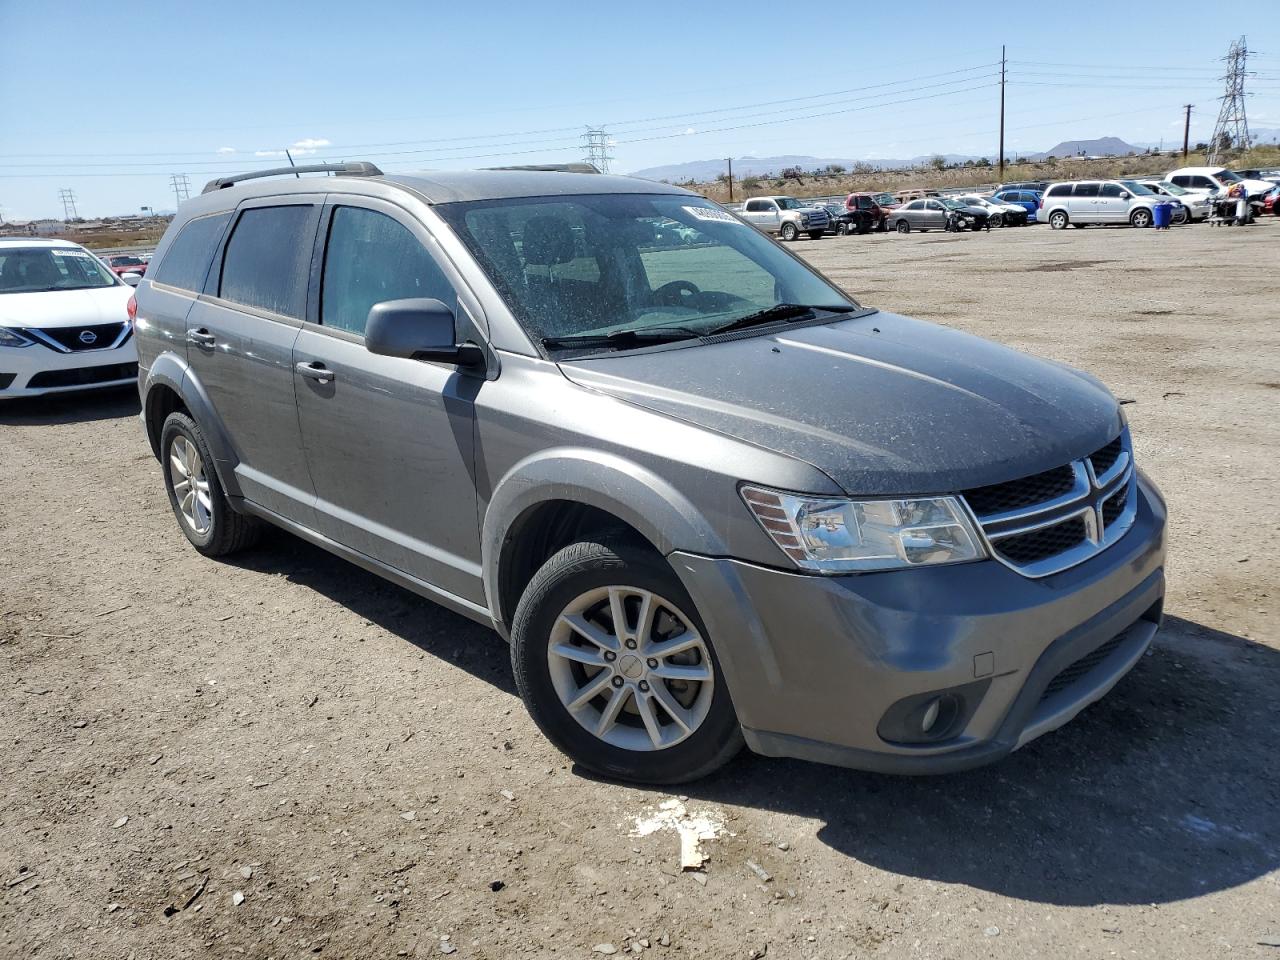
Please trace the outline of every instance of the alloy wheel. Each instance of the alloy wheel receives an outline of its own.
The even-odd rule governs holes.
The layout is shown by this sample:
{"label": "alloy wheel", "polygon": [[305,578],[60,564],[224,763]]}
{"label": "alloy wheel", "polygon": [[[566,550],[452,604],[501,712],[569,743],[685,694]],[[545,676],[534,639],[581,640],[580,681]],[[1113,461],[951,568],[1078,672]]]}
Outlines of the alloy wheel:
{"label": "alloy wheel", "polygon": [[714,668],[708,645],[691,619],[672,603],[656,593],[632,586],[605,586],[586,591],[567,604],[555,621],[547,651],[550,678],[564,708],[580,726],[601,740],[620,749],[645,752],[667,749],[696,733],[710,711],[714,689]]}
{"label": "alloy wheel", "polygon": [[203,460],[197,447],[187,436],[179,435],[174,440],[170,448],[169,461],[170,482],[184,520],[195,533],[202,535],[208,532],[212,524],[212,498]]}

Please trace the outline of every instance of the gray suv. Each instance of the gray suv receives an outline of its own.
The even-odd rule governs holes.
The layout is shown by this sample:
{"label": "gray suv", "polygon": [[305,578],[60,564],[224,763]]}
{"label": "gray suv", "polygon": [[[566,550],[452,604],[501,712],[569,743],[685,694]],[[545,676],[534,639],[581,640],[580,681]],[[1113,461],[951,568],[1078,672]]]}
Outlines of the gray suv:
{"label": "gray suv", "polygon": [[719,767],[746,743],[756,752],[901,773],[946,772],[992,761],[1066,722],[1116,684],[1152,642],[1163,608],[1165,504],[1135,464],[1122,407],[1092,376],[952,330],[858,305],[786,249],[714,203],[679,188],[628,178],[537,169],[384,176],[367,163],[308,167],[338,176],[293,178],[293,169],[215,181],[177,214],[136,294],[142,420],[180,528],[198,552],[217,557],[248,546],[271,523],[495,630],[510,641],[516,684],[535,721],[556,745],[586,769],[650,784],[691,780]]}

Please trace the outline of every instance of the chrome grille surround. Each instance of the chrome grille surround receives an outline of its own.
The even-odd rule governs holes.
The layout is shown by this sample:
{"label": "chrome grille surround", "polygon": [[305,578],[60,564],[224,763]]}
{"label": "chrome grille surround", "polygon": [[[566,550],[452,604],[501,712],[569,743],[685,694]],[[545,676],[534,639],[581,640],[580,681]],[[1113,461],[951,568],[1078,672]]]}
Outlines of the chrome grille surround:
{"label": "chrome grille surround", "polygon": [[[1130,438],[1127,429],[1119,436],[1120,452],[1115,454],[1115,439],[1089,456],[1069,463],[1073,481],[1070,490],[1044,501],[999,512],[974,515],[991,554],[997,560],[1024,576],[1038,578],[1058,573],[1084,562],[1118,541],[1133,525],[1137,511],[1137,491]],[[1067,539],[1077,541],[1031,562],[1018,562],[1001,550],[1001,542],[1019,543],[1018,555],[1024,556],[1036,552],[1034,542],[1028,550],[1024,545],[1038,536],[1060,547]],[[1083,530],[1083,537],[1062,538],[1066,529]],[[1107,502],[1117,495],[1123,498],[1123,506]],[[1094,457],[1103,468],[1100,473],[1094,469]]]}

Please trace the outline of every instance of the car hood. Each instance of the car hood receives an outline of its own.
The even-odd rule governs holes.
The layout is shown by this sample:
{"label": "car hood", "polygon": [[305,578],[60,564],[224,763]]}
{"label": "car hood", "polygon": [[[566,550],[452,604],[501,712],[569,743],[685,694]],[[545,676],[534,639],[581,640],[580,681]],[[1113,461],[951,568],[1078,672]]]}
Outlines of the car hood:
{"label": "car hood", "polygon": [[827,324],[780,327],[775,332],[705,344],[562,362],[563,374],[577,384],[812,464],[852,495],[920,494],[952,492],[1036,473],[1086,455],[1113,439],[1124,423],[1116,400],[1101,383],[1085,374],[964,333],[893,314],[875,313]]}
{"label": "car hood", "polygon": [[127,317],[127,302],[134,292],[127,284],[93,289],[0,294],[0,326],[40,328],[82,326],[125,321]]}

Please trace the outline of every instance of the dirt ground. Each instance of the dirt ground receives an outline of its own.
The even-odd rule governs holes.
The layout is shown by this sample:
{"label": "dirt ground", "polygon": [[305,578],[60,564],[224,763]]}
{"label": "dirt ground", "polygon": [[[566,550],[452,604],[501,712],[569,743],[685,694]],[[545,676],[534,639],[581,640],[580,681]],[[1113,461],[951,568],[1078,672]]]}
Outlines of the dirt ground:
{"label": "dirt ground", "polygon": [[188,547],[175,524],[128,392],[0,406],[0,853],[0,958],[354,957],[601,957],[613,951],[691,958],[1280,957],[1280,634],[1277,630],[1277,459],[1280,455],[1280,220],[1245,229],[1012,229],[977,235],[878,235],[799,242],[794,248],[870,304],[938,321],[1092,370],[1128,401],[1139,461],[1168,495],[1171,518],[1168,619],[1151,654],[1102,703],[993,768],[935,779],[893,778],[745,755],[718,776],[684,788],[686,809],[724,822],[701,880],[680,872],[676,833],[631,834],[670,795],[595,781],[575,770],[538,734],[513,692],[506,647],[495,635],[281,533],[234,564],[204,560]]}

